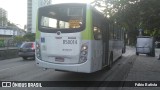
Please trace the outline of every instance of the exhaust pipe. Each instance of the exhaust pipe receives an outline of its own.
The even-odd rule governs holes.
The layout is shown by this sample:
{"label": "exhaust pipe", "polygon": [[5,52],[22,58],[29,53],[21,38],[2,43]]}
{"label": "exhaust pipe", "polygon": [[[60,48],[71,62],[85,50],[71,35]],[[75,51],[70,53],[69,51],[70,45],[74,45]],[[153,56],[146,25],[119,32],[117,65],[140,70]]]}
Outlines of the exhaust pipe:
{"label": "exhaust pipe", "polygon": [[43,71],[49,70],[48,69],[48,68],[44,68]]}

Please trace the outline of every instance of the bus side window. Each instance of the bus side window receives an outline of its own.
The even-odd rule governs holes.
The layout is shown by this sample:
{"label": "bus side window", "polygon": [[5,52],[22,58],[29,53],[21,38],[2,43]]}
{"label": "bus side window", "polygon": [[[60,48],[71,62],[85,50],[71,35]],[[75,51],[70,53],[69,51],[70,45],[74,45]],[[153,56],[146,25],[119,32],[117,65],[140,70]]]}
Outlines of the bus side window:
{"label": "bus side window", "polygon": [[102,39],[102,35],[101,30],[97,27],[93,27],[94,36],[95,40],[101,40]]}
{"label": "bus side window", "polygon": [[120,40],[122,40],[122,29],[120,27],[120,34],[119,32],[120,36]]}
{"label": "bus side window", "polygon": [[121,40],[121,31],[118,27],[117,34],[117,39],[120,40]]}
{"label": "bus side window", "polygon": [[117,25],[114,25],[114,31],[113,29],[114,33],[114,38],[113,36],[114,40],[120,40],[120,35],[121,37],[120,32],[120,31]]}
{"label": "bus side window", "polygon": [[109,30],[109,35],[111,41],[114,37],[113,25],[111,24],[110,23]]}
{"label": "bus side window", "polygon": [[115,26],[114,25],[113,32],[113,39],[116,40],[117,38],[117,31]]}

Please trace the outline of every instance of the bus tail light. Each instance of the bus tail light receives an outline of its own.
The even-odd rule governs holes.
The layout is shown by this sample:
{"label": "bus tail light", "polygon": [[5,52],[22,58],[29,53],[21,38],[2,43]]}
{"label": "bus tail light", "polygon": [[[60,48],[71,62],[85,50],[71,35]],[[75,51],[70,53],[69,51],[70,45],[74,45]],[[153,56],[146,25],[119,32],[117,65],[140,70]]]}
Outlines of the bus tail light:
{"label": "bus tail light", "polygon": [[35,48],[34,43],[32,43],[32,45],[31,49],[34,50]]}
{"label": "bus tail light", "polygon": [[36,57],[41,60],[42,59],[41,56],[40,44],[37,42],[36,43]]}
{"label": "bus tail light", "polygon": [[80,56],[79,63],[83,63],[87,61],[88,49],[88,45],[87,44],[83,44],[81,48]]}

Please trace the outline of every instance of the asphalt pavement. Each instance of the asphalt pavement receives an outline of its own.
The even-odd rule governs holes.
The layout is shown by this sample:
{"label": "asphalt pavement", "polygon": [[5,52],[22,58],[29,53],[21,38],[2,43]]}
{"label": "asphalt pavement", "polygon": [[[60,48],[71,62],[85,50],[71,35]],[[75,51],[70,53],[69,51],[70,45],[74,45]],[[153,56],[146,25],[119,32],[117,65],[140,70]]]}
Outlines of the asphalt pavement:
{"label": "asphalt pavement", "polygon": [[[123,56],[123,57],[115,62],[113,66],[110,70],[108,69],[102,70],[98,72],[90,74],[76,73],[55,71],[54,69],[42,70],[44,69],[40,67],[36,67],[35,60],[22,60],[22,58],[17,58],[5,60],[0,61],[0,81],[160,81],[160,60],[157,60],[160,52],[160,49],[156,49],[156,57],[151,57],[141,54],[138,56],[135,55],[135,48],[131,47],[127,47],[127,51]],[[146,87],[147,88],[141,87],[106,87],[105,83],[102,83],[101,87],[65,87],[43,88],[23,88],[24,89],[29,90],[78,90],[127,90],[160,90],[160,88],[154,87],[150,88]],[[0,90],[23,90],[20,88],[0,88]]]}
{"label": "asphalt pavement", "polygon": [[[122,75],[124,75],[123,80],[121,77],[121,80],[116,79],[116,80],[121,81],[130,81],[132,82],[137,81],[134,85],[133,87],[101,87],[97,89],[102,90],[160,90],[160,87],[156,87],[160,82],[160,60],[158,60],[160,52],[160,49],[156,49],[156,55],[155,57],[151,57],[144,54],[140,54],[139,56],[134,55],[133,59],[131,58],[128,63],[129,65],[130,63],[130,68],[126,68],[127,69],[129,69],[127,73],[123,74]],[[118,73],[117,72],[117,77],[115,76],[114,76],[115,78],[114,79],[118,77],[122,74]],[[141,81],[147,82],[148,85],[146,86],[145,87],[145,83],[141,83]],[[155,84],[151,87],[147,87],[150,85],[148,84]],[[126,83],[125,82],[123,86],[126,86],[124,85],[128,83]],[[123,69],[122,73],[124,71]],[[151,82],[153,81],[154,83]],[[126,67],[126,65],[124,66]],[[155,82],[156,81],[158,82]]]}
{"label": "asphalt pavement", "polygon": [[[145,81],[150,82],[155,81],[160,82],[160,60],[158,60],[160,52],[160,49],[156,49],[156,56],[154,57],[150,57],[142,54],[142,55],[137,56],[136,60],[135,61],[133,66],[129,72],[127,77],[123,80],[128,81]],[[160,90],[160,87],[156,87],[157,86],[153,87],[131,87],[129,88],[123,87],[119,90]],[[155,84],[157,84],[156,82]]]}

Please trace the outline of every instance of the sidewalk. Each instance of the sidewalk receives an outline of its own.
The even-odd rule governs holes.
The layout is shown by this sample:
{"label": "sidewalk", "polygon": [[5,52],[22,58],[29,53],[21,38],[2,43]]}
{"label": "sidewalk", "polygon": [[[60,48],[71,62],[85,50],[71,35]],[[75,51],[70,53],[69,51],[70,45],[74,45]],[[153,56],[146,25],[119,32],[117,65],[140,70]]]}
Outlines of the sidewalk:
{"label": "sidewalk", "polygon": [[[156,57],[150,57],[145,55],[141,55],[141,54],[138,56],[137,57],[133,65],[133,66],[129,72],[127,77],[126,77],[124,81],[160,81],[160,60],[156,60],[158,59],[158,55],[160,54],[160,49],[156,49]],[[127,88],[125,87],[119,90],[160,90],[160,86],[159,88],[155,87],[150,88],[146,87],[145,88],[143,87],[139,88],[141,87],[135,87],[131,88],[133,87]]]}
{"label": "sidewalk", "polygon": [[17,58],[18,56],[18,48],[16,47],[3,47],[5,48],[0,48],[0,60],[3,60],[13,58]]}
{"label": "sidewalk", "polygon": [[156,60],[158,59],[156,58],[145,56],[140,56],[142,55],[138,56],[135,62],[134,63],[133,67],[130,71],[127,78],[126,77],[126,81],[160,81],[160,60]]}

